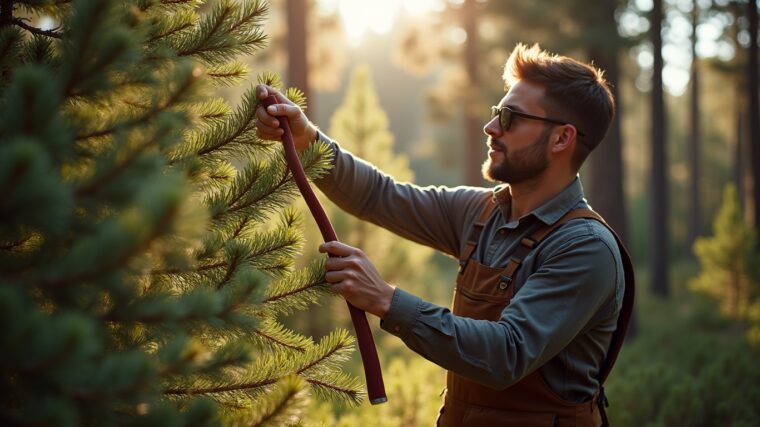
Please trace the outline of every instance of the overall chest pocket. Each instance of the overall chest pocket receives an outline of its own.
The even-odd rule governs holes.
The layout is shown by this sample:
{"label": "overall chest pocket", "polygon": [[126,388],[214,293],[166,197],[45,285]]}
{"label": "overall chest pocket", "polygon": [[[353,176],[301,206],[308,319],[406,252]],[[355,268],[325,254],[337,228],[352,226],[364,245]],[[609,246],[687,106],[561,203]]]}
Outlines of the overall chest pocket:
{"label": "overall chest pocket", "polygon": [[502,270],[476,264],[468,267],[458,278],[453,301],[453,312],[457,315],[482,320],[490,320],[494,321],[499,319],[502,311],[509,303],[513,294],[513,283],[503,280]]}

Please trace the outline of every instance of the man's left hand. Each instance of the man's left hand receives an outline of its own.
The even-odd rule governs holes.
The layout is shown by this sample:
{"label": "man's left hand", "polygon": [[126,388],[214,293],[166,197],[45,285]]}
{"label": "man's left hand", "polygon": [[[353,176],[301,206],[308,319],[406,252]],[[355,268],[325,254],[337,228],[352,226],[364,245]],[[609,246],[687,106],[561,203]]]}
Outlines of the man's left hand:
{"label": "man's left hand", "polygon": [[395,287],[385,282],[380,276],[373,264],[361,250],[339,242],[334,241],[322,244],[319,248],[320,252],[332,255],[326,262],[326,280],[331,286],[333,290],[340,294],[351,304],[360,309],[373,314],[383,319],[388,312],[395,291]]}

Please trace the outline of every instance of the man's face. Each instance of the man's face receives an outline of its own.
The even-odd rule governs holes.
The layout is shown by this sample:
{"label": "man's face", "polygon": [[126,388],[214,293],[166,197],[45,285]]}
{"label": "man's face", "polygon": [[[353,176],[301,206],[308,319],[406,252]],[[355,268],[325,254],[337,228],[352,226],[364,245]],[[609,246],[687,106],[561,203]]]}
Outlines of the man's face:
{"label": "man's face", "polygon": [[[528,119],[521,117],[513,117],[509,131],[503,131],[499,122],[499,117],[497,116],[486,124],[484,131],[488,137],[488,157],[481,167],[484,179],[512,184],[516,184],[539,177],[547,168],[549,163],[548,148],[549,139],[554,128],[541,121]],[[527,82],[519,81],[513,85],[508,93],[501,101],[499,106],[507,106],[516,111],[543,117],[545,112],[538,102],[544,96],[544,88]]]}

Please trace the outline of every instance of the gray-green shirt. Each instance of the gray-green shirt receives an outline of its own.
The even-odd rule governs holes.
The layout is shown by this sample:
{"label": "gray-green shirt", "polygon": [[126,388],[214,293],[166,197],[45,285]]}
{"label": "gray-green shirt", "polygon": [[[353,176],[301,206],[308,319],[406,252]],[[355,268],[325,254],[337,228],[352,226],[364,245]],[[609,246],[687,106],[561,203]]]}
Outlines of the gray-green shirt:
{"label": "gray-green shirt", "polygon": [[[446,369],[494,389],[504,389],[537,369],[555,392],[570,402],[588,401],[599,388],[595,377],[606,354],[622,303],[624,287],[624,270],[615,238],[604,226],[593,220],[577,219],[567,223],[548,236],[525,259],[515,279],[517,293],[498,321],[476,320],[455,315],[447,308],[430,303],[399,288],[395,291],[390,309],[380,327],[401,338],[409,348]],[[335,149],[335,167],[329,175],[317,181],[317,185],[330,199],[347,212],[381,226],[401,236],[456,257],[462,253],[471,227],[479,216],[486,194],[493,193],[499,202],[499,208],[486,224],[472,258],[479,263],[503,269],[521,240],[543,224],[553,224],[571,209],[588,207],[578,178],[553,199],[516,221],[508,222],[510,208],[508,188],[444,187],[423,187],[395,181],[366,162],[341,149],[338,144],[320,134],[320,138]]]}

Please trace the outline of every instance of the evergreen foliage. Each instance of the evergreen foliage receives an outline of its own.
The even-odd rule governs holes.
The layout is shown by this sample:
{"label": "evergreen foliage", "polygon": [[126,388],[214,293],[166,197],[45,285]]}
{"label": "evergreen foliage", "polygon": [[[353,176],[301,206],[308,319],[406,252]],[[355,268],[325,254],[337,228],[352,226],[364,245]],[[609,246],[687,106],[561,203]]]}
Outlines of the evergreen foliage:
{"label": "evergreen foliage", "polygon": [[[310,391],[341,401],[358,402],[361,397],[357,380],[342,373],[339,366],[351,350],[352,340],[346,331],[335,331],[317,343],[284,327],[277,318],[302,309],[327,295],[320,262],[295,270],[293,257],[302,247],[299,213],[288,207],[298,193],[278,145],[255,137],[254,114],[258,102],[251,87],[234,109],[213,95],[216,88],[240,83],[249,70],[234,58],[260,49],[266,39],[260,28],[268,9],[265,2],[220,0],[204,8],[199,0],[5,0],[0,3],[0,225],[0,365],[0,425],[209,425],[220,424],[277,425],[298,423]],[[316,143],[301,157],[310,178],[321,175],[329,164],[329,150]],[[53,18],[59,27],[43,31],[34,26],[43,17]],[[277,85],[275,75],[262,75],[258,80]],[[301,104],[304,98],[294,89],[287,95]]]}
{"label": "evergreen foliage", "polygon": [[387,365],[385,378],[388,395],[393,397],[385,405],[373,406],[366,403],[349,411],[336,411],[326,403],[316,401],[308,416],[309,425],[320,425],[340,427],[352,427],[356,426],[369,427],[401,426],[408,427],[421,427],[435,425],[439,410],[443,402],[442,391],[445,386],[445,371],[436,365],[409,351],[402,355],[393,357]]}
{"label": "evergreen foliage", "polygon": [[694,291],[708,295],[720,303],[721,311],[732,318],[750,322],[750,337],[760,345],[760,271],[757,266],[760,259],[755,251],[757,233],[754,228],[744,222],[735,187],[730,184],[725,187],[722,205],[713,223],[713,236],[700,238],[695,242],[694,251],[702,267],[700,274],[689,285]]}
{"label": "evergreen foliage", "polygon": [[760,366],[756,362],[759,349],[750,345],[745,338],[745,327],[716,311],[714,302],[700,294],[689,291],[686,285],[688,276],[693,276],[693,267],[684,270],[683,265],[674,265],[673,298],[668,300],[653,297],[646,289],[637,296],[637,305],[641,313],[639,335],[624,346],[615,368],[605,386],[610,405],[608,412],[612,425],[623,427],[654,427],[677,426],[709,427],[716,426],[747,427],[756,425],[760,415]]}

